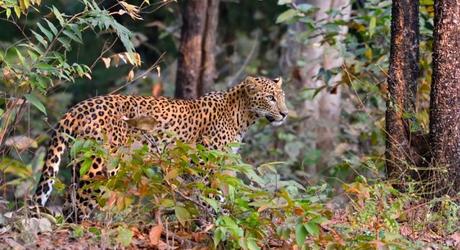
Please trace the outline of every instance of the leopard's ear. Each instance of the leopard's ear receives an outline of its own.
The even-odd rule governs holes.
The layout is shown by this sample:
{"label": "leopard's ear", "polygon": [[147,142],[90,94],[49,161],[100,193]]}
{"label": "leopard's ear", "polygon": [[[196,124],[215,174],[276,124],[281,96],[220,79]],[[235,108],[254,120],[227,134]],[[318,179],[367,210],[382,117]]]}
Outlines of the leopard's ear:
{"label": "leopard's ear", "polygon": [[243,80],[248,83],[251,82],[257,82],[257,81],[256,77],[248,76]]}
{"label": "leopard's ear", "polygon": [[249,95],[253,95],[260,91],[262,87],[260,83],[257,79],[257,78],[251,76],[247,76],[244,81],[246,92]]}
{"label": "leopard's ear", "polygon": [[281,87],[283,83],[283,81],[282,77],[278,77],[272,80],[275,82],[275,83],[277,87],[281,88]]}

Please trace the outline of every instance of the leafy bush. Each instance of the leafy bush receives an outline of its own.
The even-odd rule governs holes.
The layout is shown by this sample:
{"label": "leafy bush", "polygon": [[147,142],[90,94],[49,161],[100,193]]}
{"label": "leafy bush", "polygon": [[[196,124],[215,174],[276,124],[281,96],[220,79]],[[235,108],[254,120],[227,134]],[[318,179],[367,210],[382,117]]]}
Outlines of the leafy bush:
{"label": "leafy bush", "polygon": [[[291,246],[295,245],[314,248],[331,248],[364,249],[385,247],[399,249],[423,245],[401,233],[407,230],[408,216],[427,216],[413,229],[422,233],[428,225],[446,236],[454,233],[458,224],[458,205],[447,197],[442,199],[442,209],[436,213],[420,213],[420,209],[434,204],[438,201],[427,202],[413,194],[401,194],[387,183],[380,181],[369,184],[362,175],[354,182],[342,186],[350,201],[345,209],[335,209],[336,204],[330,201],[331,188],[327,184],[305,187],[293,181],[282,180],[276,170],[281,164],[264,164],[257,168],[243,163],[239,155],[226,151],[208,150],[201,146],[193,146],[178,142],[165,148],[161,153],[150,153],[145,146],[134,144],[120,149],[116,155],[108,155],[101,145],[90,141],[77,141],[71,150],[79,162],[96,155],[105,159],[112,168],[119,167],[118,174],[107,180],[97,181],[89,185],[106,191],[99,201],[101,209],[96,216],[102,225],[110,222],[119,234],[130,234],[118,238],[113,244],[133,245],[132,227],[139,227],[141,231],[148,231],[158,240],[149,243],[159,247],[169,237],[172,245],[177,244],[184,248],[185,244],[227,249],[256,249]],[[219,201],[220,194],[225,197],[225,201]],[[173,237],[179,238],[175,244]]]}

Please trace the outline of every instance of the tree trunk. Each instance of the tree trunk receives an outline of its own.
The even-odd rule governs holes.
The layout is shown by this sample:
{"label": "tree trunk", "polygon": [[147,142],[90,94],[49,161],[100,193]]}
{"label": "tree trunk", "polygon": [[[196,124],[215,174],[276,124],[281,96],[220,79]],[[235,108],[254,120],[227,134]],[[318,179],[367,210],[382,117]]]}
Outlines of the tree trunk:
{"label": "tree trunk", "polygon": [[200,95],[205,93],[211,89],[212,83],[215,77],[215,73],[214,50],[216,42],[216,37],[218,14],[218,10],[219,0],[188,0],[183,3],[182,13],[183,19],[178,61],[175,96],[179,98],[189,99],[198,97]]}
{"label": "tree trunk", "polygon": [[430,103],[430,134],[433,162],[437,168],[433,177],[436,182],[434,194],[454,194],[460,190],[460,54],[459,50],[460,46],[460,2],[453,0],[437,0],[435,4],[433,68],[433,78]]}
{"label": "tree trunk", "polygon": [[219,9],[219,0],[208,0],[208,5],[206,23],[206,27],[204,32],[203,41],[204,39],[203,50],[202,63],[201,80],[198,86],[198,94],[203,95],[208,92],[212,91],[212,87],[217,76],[215,65],[215,51],[217,36],[217,32]]}
{"label": "tree trunk", "polygon": [[390,62],[389,70],[388,85],[389,97],[387,101],[386,122],[387,141],[386,146],[386,159],[387,175],[391,179],[403,181],[409,174],[410,167],[419,164],[418,155],[411,145],[410,123],[416,112],[415,106],[417,86],[419,51],[419,2],[410,0],[402,0],[400,1],[393,1],[392,10]]}

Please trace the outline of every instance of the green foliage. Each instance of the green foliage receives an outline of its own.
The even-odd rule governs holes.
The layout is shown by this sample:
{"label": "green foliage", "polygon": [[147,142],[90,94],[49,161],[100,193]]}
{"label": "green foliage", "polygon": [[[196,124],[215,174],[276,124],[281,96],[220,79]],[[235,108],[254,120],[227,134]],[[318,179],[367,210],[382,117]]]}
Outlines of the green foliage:
{"label": "green foliage", "polygon": [[0,11],[0,13],[3,12],[5,13],[7,19],[12,18],[11,14],[14,13],[18,18],[28,13],[28,9],[31,7],[35,6],[39,6],[41,4],[41,0],[23,0],[19,1],[15,0],[7,0],[3,1],[0,1],[0,10],[4,10],[5,11]]}
{"label": "green foliage", "polygon": [[24,41],[9,47],[0,52],[0,57],[2,65],[2,74],[5,85],[14,93],[22,94],[36,107],[46,115],[45,107],[31,91],[36,90],[44,94],[58,82],[74,82],[76,78],[85,77],[91,79],[91,70],[88,65],[74,62],[70,63],[67,55],[72,49],[74,43],[83,44],[83,32],[89,29],[100,32],[114,32],[121,41],[129,55],[134,62],[134,46],[131,41],[132,33],[125,27],[116,21],[112,14],[101,8],[93,1],[84,0],[84,10],[75,14],[67,14],[60,11],[54,6],[49,7],[50,13],[37,23],[37,29],[30,29],[31,36],[24,36]]}
{"label": "green foliage", "polygon": [[[424,200],[412,194],[401,194],[387,183],[380,181],[369,184],[364,176],[358,176],[354,182],[342,186],[350,201],[345,210],[334,211],[329,202],[330,187],[326,184],[306,187],[292,181],[281,181],[274,164],[265,164],[257,168],[242,163],[241,158],[230,151],[224,152],[206,149],[201,146],[192,146],[178,142],[174,145],[170,145],[161,153],[149,153],[145,148],[135,144],[120,148],[116,154],[109,156],[102,146],[90,141],[75,141],[72,151],[78,161],[82,161],[93,154],[115,164],[119,169],[118,174],[106,180],[96,181],[89,185],[104,190],[104,194],[98,201],[102,207],[95,218],[104,218],[101,222],[108,220],[122,225],[115,230],[116,240],[113,244],[121,244],[126,247],[132,244],[133,232],[127,228],[140,222],[153,221],[169,225],[172,234],[180,232],[183,237],[187,235],[201,235],[197,243],[204,246],[231,249],[260,249],[271,246],[275,241],[302,247],[320,248],[335,247],[350,249],[365,249],[379,246],[397,249],[402,249],[420,246],[421,243],[408,240],[406,235],[401,235],[402,227],[407,227],[408,219],[416,214],[427,216],[419,221],[419,230],[424,230],[427,225],[435,226],[446,234],[454,233],[458,226],[458,205],[447,197],[441,199],[442,208],[439,212],[428,214],[412,211],[421,205],[412,205]],[[196,222],[204,220],[208,229],[199,228]],[[220,201],[216,198],[225,192],[225,201]],[[433,201],[427,204],[435,204],[439,201]],[[207,185],[205,180],[211,180]]]}

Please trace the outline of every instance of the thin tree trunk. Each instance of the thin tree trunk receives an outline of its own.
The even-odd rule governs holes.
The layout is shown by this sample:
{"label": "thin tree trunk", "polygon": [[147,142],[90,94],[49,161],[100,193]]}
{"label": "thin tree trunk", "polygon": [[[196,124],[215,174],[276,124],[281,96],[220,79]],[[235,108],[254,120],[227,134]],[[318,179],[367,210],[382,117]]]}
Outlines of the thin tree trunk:
{"label": "thin tree trunk", "polygon": [[215,69],[214,50],[216,43],[216,37],[218,18],[218,10],[219,0],[188,0],[183,3],[182,13],[183,19],[178,61],[175,96],[179,98],[189,99],[197,97],[207,92],[212,88],[212,84],[215,78]]}
{"label": "thin tree trunk", "polygon": [[203,40],[203,50],[202,65],[201,80],[199,84],[198,90],[198,94],[202,95],[208,92],[212,91],[212,87],[215,79],[217,75],[215,67],[215,51],[217,36],[217,32],[219,9],[219,0],[208,0],[208,4],[206,26],[204,33]]}
{"label": "thin tree trunk", "polygon": [[203,34],[205,27],[208,1],[198,0],[188,0],[184,2],[182,15],[183,19],[179,52],[175,96],[179,98],[189,99],[198,97],[198,82],[200,78],[202,54]]}
{"label": "thin tree trunk", "polygon": [[386,160],[387,174],[390,179],[394,179],[402,181],[409,175],[409,166],[418,164],[416,159],[419,158],[416,152],[411,146],[411,138],[409,126],[411,121],[411,117],[415,117],[415,106],[417,86],[419,51],[419,2],[410,0],[401,0],[399,1],[393,1],[392,10],[390,62],[389,70],[388,85],[389,97],[387,101],[386,122],[387,141],[386,146]]}
{"label": "thin tree trunk", "polygon": [[447,193],[454,194],[460,190],[460,50],[460,2],[455,0],[439,0],[435,2],[435,16],[433,66],[433,77],[430,108],[430,135],[433,161],[437,169],[434,173],[434,179],[437,183],[434,190],[435,194],[442,194]]}

